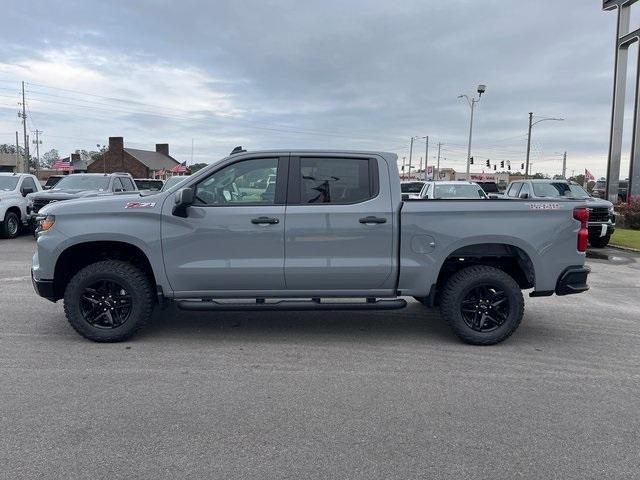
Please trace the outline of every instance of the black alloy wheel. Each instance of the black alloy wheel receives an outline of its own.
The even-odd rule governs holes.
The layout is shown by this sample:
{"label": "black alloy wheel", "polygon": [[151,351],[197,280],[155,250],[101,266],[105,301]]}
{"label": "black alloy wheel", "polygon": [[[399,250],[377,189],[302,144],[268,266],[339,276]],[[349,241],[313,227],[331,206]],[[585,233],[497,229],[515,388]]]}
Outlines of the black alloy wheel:
{"label": "black alloy wheel", "polygon": [[490,332],[495,330],[505,323],[508,317],[510,308],[508,299],[502,289],[498,285],[485,284],[472,287],[463,299],[460,308],[462,317],[466,325],[473,330],[477,332]]}
{"label": "black alloy wheel", "polygon": [[129,319],[132,309],[132,300],[131,296],[124,287],[117,282],[108,280],[101,280],[86,287],[80,299],[80,310],[84,320],[95,328],[110,329],[116,328],[122,325]]}

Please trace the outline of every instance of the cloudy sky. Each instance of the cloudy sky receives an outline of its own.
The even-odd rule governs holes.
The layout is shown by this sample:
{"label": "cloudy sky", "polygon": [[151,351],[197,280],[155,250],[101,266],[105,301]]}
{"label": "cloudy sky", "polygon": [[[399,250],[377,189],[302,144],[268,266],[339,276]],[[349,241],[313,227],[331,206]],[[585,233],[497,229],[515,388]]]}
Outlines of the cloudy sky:
{"label": "cloudy sky", "polygon": [[[152,149],[155,142],[169,142],[175,158],[191,163],[192,149],[194,162],[217,160],[238,144],[252,150],[268,148],[329,148],[381,149],[409,157],[409,136],[431,136],[429,162],[433,162],[437,143],[442,142],[442,165],[462,170],[465,163],[469,108],[457,95],[474,93],[478,82],[489,86],[477,109],[473,156],[493,161],[508,160],[518,166],[524,160],[528,111],[544,116],[567,118],[564,122],[546,122],[534,127],[532,170],[551,174],[560,172],[562,151],[568,151],[568,173],[588,168],[599,177],[605,173],[610,116],[615,14],[601,11],[601,0],[486,0],[316,1],[274,0],[250,1],[44,1],[4,2],[0,57],[0,143],[15,143],[20,80],[27,82],[28,128],[43,130],[43,151],[56,147],[61,154],[106,143],[108,136],[125,136],[125,146]],[[424,153],[424,143],[417,143],[414,164]],[[633,15],[634,27],[640,26],[640,15]]]}

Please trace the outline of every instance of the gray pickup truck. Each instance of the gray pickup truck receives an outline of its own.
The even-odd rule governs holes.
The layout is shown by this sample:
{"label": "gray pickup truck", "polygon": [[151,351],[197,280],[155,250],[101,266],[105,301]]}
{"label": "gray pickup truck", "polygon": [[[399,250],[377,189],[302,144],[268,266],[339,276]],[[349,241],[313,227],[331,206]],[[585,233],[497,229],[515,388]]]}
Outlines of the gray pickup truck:
{"label": "gray pickup truck", "polygon": [[522,289],[532,289],[530,296],[563,295],[587,291],[585,259],[588,214],[584,201],[420,200],[402,201],[396,155],[390,153],[342,151],[242,151],[211,165],[164,192],[149,196],[103,197],[72,200],[43,206],[32,270],[33,284],[38,294],[54,302],[63,298],[66,317],[78,333],[91,340],[106,342],[127,339],[150,318],[154,307],[173,300],[180,309],[192,311],[353,310],[390,310],[406,307],[405,296],[414,297],[426,307],[438,306],[459,339],[472,344],[493,344],[508,338],[520,324],[524,309]]}

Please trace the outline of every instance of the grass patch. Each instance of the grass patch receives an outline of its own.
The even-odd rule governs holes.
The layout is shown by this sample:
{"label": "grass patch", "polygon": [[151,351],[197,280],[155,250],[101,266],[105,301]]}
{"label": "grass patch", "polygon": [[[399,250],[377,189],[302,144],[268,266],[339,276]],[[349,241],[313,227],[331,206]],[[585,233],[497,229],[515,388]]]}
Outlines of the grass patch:
{"label": "grass patch", "polygon": [[610,244],[619,246],[628,247],[640,250],[640,230],[622,229],[616,228],[616,229],[610,240]]}

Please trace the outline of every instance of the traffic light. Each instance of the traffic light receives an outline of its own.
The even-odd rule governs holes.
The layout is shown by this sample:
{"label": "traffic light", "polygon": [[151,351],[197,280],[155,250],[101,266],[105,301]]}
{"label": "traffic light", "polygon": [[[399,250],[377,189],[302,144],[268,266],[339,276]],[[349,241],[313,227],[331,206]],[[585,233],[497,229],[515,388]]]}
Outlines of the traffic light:
{"label": "traffic light", "polygon": [[494,165],[493,167],[494,171],[497,170],[497,165]]}
{"label": "traffic light", "polygon": [[470,164],[473,165],[474,163],[474,157],[470,157]]}
{"label": "traffic light", "polygon": [[486,161],[486,166],[489,167],[490,165],[490,161],[488,158]]}
{"label": "traffic light", "polygon": [[503,168],[504,168],[504,163],[506,162],[502,161],[500,163],[500,167]]}
{"label": "traffic light", "polygon": [[524,170],[524,163],[521,164],[521,169]]}

